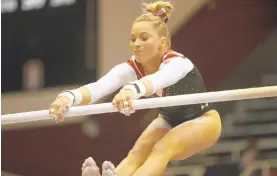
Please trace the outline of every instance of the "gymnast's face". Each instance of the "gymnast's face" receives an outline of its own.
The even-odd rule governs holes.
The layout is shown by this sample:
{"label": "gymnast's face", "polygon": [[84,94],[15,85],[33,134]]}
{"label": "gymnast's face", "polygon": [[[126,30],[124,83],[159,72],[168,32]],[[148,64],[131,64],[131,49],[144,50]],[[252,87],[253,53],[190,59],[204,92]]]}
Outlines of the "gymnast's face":
{"label": "gymnast's face", "polygon": [[143,21],[139,22],[135,22],[132,27],[132,31],[130,41],[130,46],[134,56],[135,56],[137,62],[142,63],[146,63],[151,60],[151,59],[161,55],[162,50],[161,52],[160,46],[162,39],[158,34],[157,30],[156,30],[151,22]]}

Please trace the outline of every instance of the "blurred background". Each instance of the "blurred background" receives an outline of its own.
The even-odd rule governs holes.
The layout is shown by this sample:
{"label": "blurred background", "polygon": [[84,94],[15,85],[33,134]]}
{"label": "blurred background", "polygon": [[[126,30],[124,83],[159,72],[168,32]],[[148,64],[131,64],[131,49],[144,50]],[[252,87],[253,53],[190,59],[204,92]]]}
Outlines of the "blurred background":
{"label": "blurred background", "polygon": [[[76,88],[82,85],[95,81],[115,65],[125,61],[131,56],[128,46],[129,35],[133,20],[141,13],[141,0],[122,0],[118,1],[106,0],[1,0],[2,46],[1,50],[2,66],[1,108],[2,114],[49,109],[49,105],[62,90]],[[169,26],[172,32],[172,44],[174,49],[191,59],[200,70],[210,91],[277,85],[277,0],[170,0],[176,9],[169,21]],[[118,113],[111,113],[99,115],[84,116],[67,120],[60,125],[51,120],[2,126],[1,175],[43,176],[72,176],[81,175],[81,164],[87,157],[92,156],[100,165],[105,159],[117,164],[125,157],[139,135],[157,114],[156,109],[138,111],[128,118]],[[172,176],[277,176],[277,98],[260,99],[217,103],[218,110],[221,114],[223,123],[223,131],[220,141],[213,147],[186,160],[171,162],[165,175]],[[110,101],[113,95],[101,99],[98,103]]]}

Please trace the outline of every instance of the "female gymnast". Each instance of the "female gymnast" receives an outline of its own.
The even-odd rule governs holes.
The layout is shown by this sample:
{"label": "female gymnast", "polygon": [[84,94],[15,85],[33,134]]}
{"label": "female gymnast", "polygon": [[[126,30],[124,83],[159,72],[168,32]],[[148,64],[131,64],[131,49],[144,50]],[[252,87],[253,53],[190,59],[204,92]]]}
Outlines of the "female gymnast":
{"label": "female gymnast", "polygon": [[[85,105],[93,103],[102,97],[115,91],[121,88],[118,94],[113,99],[112,103],[122,114],[129,115],[134,112],[132,105],[132,100],[156,96],[168,96],[188,94],[206,92],[206,88],[200,73],[191,61],[182,54],[175,51],[171,50],[171,38],[167,24],[168,18],[173,8],[169,2],[157,1],[156,3],[144,4],[144,13],[135,20],[132,26],[130,41],[130,47],[134,55],[124,63],[117,65],[113,68],[104,76],[96,82],[81,87],[77,89],[65,91],[59,94],[54,102],[50,105],[49,114],[59,122],[63,121],[63,112],[73,105]],[[219,113],[216,111],[212,104],[205,103],[192,105],[168,107],[161,108],[158,117],[154,120],[150,124],[138,139],[126,157],[116,168],[114,172],[118,176],[156,176],[163,175],[168,164],[172,160],[182,160],[210,147],[219,139],[221,131],[221,121]],[[89,166],[94,162],[91,157],[85,161],[83,167]]]}

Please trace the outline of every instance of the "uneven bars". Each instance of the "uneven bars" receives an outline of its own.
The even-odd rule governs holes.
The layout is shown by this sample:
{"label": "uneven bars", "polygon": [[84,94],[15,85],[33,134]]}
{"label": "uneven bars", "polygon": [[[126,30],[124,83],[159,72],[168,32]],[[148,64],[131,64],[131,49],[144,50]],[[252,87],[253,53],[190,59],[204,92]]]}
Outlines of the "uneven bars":
{"label": "uneven bars", "polygon": [[[161,107],[175,106],[206,103],[218,102],[239,100],[250,99],[264,98],[271,97],[277,97],[277,86],[267,86],[269,87],[250,88],[246,89],[224,90],[226,91],[209,92],[192,94],[164,97],[152,98],[137,100],[133,100],[133,107],[135,110],[144,109],[149,109]],[[68,111],[63,114],[65,118],[80,116],[94,114],[98,114],[115,112],[118,110],[110,103],[104,103],[100,104],[88,105],[84,106],[72,107]],[[2,125],[15,123],[35,121],[53,119],[48,114],[48,110],[40,110],[42,111],[37,111],[18,113],[2,115],[1,118]]]}

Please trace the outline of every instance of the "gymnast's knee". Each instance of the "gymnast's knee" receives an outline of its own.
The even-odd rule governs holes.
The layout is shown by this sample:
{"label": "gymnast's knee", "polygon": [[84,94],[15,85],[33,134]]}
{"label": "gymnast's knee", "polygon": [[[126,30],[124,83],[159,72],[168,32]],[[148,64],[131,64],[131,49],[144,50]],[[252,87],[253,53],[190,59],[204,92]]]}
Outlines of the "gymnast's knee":
{"label": "gymnast's knee", "polygon": [[162,143],[158,143],[152,148],[151,155],[160,158],[164,158],[164,157],[168,158],[172,158],[176,152],[174,146],[175,146],[174,142],[170,143],[166,143],[168,144]]}
{"label": "gymnast's knee", "polygon": [[128,157],[129,159],[138,164],[142,164],[146,159],[148,156],[152,148],[152,146],[150,147],[141,143],[136,144],[130,151],[129,150]]}

